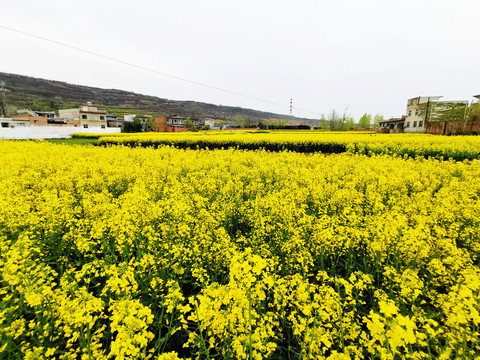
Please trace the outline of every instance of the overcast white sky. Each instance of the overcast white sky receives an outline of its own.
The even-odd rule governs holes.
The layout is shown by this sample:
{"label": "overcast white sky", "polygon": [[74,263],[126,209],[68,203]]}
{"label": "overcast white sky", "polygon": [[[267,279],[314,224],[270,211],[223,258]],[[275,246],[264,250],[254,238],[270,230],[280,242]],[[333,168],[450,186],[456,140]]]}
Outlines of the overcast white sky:
{"label": "overcast white sky", "polygon": [[0,71],[105,88],[115,88],[177,100],[193,100],[225,105],[238,106],[285,114],[289,114],[289,100],[293,98],[293,115],[303,117],[318,118],[334,109],[343,113],[344,107],[357,120],[364,113],[380,113],[387,117],[404,115],[407,98],[423,95],[443,95],[445,99],[470,99],[480,93],[480,34],[479,27],[480,1],[476,0],[355,0],[255,0],[230,1],[212,0],[145,0],[129,1],[113,0],[91,1],[47,0],[31,1],[9,1],[1,7],[0,25],[54,40],[153,70],[276,103],[282,106],[237,96],[135,68],[0,28],[1,59]]}

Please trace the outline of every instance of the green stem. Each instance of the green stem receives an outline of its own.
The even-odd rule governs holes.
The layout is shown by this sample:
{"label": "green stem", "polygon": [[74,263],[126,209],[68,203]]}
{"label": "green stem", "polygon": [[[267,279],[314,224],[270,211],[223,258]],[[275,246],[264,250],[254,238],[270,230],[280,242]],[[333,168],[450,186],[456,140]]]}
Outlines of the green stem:
{"label": "green stem", "polygon": [[249,322],[249,359],[252,360],[253,358],[252,339],[252,324],[251,305],[251,292],[249,287],[247,294],[248,298],[248,302]]}

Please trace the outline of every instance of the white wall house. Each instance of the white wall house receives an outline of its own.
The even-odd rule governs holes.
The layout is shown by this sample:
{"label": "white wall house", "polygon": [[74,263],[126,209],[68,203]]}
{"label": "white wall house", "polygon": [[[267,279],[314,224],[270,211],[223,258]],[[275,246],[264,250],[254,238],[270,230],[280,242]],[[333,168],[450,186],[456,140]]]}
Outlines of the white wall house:
{"label": "white wall house", "polygon": [[430,104],[433,102],[437,102],[442,96],[435,96],[423,97],[422,96],[409,99],[407,103],[407,108],[404,126],[404,133],[426,133],[426,123],[429,115],[428,112],[430,108]]}
{"label": "white wall house", "polygon": [[83,107],[72,109],[66,109],[58,110],[60,118],[72,119],[76,120],[80,120],[80,126],[84,128],[98,128],[105,129],[107,126],[107,113],[103,111],[98,111],[97,107],[91,106],[81,106]]}
{"label": "white wall house", "polygon": [[407,105],[407,112],[405,120],[404,129],[404,133],[425,133],[427,129],[428,124],[435,127],[439,123],[443,123],[459,121],[465,121],[468,111],[469,102],[465,100],[458,100],[442,101],[438,100],[443,96],[431,96],[429,97],[418,97],[409,99]]}
{"label": "white wall house", "polygon": [[18,120],[10,118],[0,118],[0,127],[3,128],[21,128],[30,127],[30,123],[29,120]]}

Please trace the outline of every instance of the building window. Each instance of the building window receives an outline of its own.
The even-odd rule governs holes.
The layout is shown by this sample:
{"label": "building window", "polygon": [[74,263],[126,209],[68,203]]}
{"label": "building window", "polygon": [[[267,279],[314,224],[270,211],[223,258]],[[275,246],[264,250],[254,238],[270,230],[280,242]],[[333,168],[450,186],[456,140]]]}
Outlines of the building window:
{"label": "building window", "polygon": [[105,129],[105,125],[101,125],[101,128],[104,129]]}
{"label": "building window", "polygon": [[100,120],[105,120],[105,117],[104,116],[100,116]]}
{"label": "building window", "polygon": [[1,125],[2,128],[8,128],[9,126],[9,124],[4,122],[2,122]]}
{"label": "building window", "polygon": [[83,114],[82,115],[82,119],[87,119],[87,115]]}
{"label": "building window", "polygon": [[410,122],[407,122],[405,127],[407,128],[410,127]]}
{"label": "building window", "polygon": [[415,110],[415,115],[419,115],[420,114],[420,110],[418,109]]}
{"label": "building window", "polygon": [[413,127],[417,127],[417,121],[414,121],[413,123]]}
{"label": "building window", "polygon": [[88,124],[84,124],[83,126],[84,128],[88,128]]}
{"label": "building window", "polygon": [[408,112],[408,116],[411,116],[412,114],[412,110],[409,110]]}
{"label": "building window", "polygon": [[418,127],[419,125],[419,127],[423,127],[423,121],[419,121]]}
{"label": "building window", "polygon": [[38,123],[38,120],[34,120],[34,123]]}

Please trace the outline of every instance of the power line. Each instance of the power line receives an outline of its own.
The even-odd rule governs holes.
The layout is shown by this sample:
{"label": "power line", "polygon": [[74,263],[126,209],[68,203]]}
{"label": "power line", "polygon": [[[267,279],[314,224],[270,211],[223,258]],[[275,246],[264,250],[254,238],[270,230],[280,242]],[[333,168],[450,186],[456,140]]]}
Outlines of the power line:
{"label": "power line", "polygon": [[[152,69],[122,60],[121,60],[78,47],[48,38],[23,31],[0,25],[1,28],[24,35],[45,41],[69,48],[98,57],[136,68],[153,73],[201,86],[223,92],[257,101],[266,103],[282,107],[289,108],[289,106],[271,101],[251,96],[203,83],[191,80]],[[319,115],[318,113],[302,109],[296,109],[304,112]]]}

